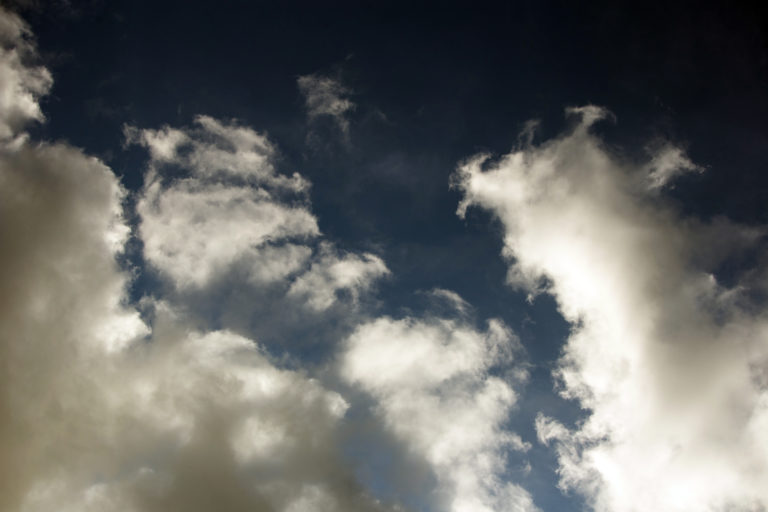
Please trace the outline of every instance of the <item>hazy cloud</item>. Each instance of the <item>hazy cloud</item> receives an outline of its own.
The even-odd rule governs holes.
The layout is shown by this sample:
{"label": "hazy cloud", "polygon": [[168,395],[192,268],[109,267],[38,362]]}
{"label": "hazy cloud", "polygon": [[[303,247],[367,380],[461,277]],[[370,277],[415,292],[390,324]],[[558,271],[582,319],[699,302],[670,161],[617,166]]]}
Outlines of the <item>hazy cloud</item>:
{"label": "hazy cloud", "polygon": [[307,116],[311,122],[322,116],[331,117],[346,138],[349,133],[349,122],[348,115],[355,108],[355,104],[346,97],[352,92],[338,80],[330,77],[317,74],[299,76],[297,81],[300,91],[304,97],[307,111]]}
{"label": "hazy cloud", "polygon": [[146,259],[180,288],[204,288],[214,279],[237,268],[244,269],[250,283],[257,285],[272,283],[285,284],[287,295],[303,299],[311,309],[319,311],[329,308],[337,299],[337,292],[345,289],[353,300],[375,280],[388,272],[383,260],[371,254],[345,254],[321,239],[316,219],[309,209],[309,182],[296,173],[289,177],[279,173],[273,164],[277,151],[266,137],[249,128],[199,115],[195,127],[184,129],[166,127],[156,130],[126,127],[126,140],[148,147],[150,158],[144,190],[138,204],[138,211],[141,217],[140,231]]}
{"label": "hazy cloud", "polygon": [[658,148],[654,151],[651,159],[647,166],[649,184],[649,188],[654,189],[658,189],[664,187],[679,175],[689,172],[703,172],[703,168],[695,164],[690,160],[682,149],[667,143]]}
{"label": "hazy cloud", "polygon": [[321,247],[319,256],[312,264],[309,270],[297,278],[291,285],[288,295],[304,297],[310,307],[318,311],[327,310],[336,300],[337,291],[348,291],[354,303],[359,293],[369,288],[374,281],[390,273],[382,259],[370,253],[358,254],[338,254],[331,245],[326,244]]}
{"label": "hazy cloud", "polygon": [[679,149],[664,145],[646,165],[618,162],[589,131],[591,124],[611,114],[595,106],[570,110],[581,116],[581,123],[559,138],[490,161],[486,154],[471,159],[460,166],[455,182],[465,195],[458,212],[477,205],[493,212],[504,225],[504,254],[510,262],[509,282],[535,293],[546,291],[556,297],[561,313],[573,326],[556,374],[563,396],[577,400],[590,413],[586,421],[572,429],[541,415],[536,422],[540,441],[553,445],[559,457],[561,486],[580,490],[597,511],[761,510],[768,507],[768,444],[765,429],[768,422],[768,381],[765,370],[768,359],[768,321],[762,308],[749,307],[749,280],[727,287],[717,281],[712,269],[754,238],[754,231],[720,220],[706,223],[682,217],[647,186],[657,189],[682,170],[698,170]]}

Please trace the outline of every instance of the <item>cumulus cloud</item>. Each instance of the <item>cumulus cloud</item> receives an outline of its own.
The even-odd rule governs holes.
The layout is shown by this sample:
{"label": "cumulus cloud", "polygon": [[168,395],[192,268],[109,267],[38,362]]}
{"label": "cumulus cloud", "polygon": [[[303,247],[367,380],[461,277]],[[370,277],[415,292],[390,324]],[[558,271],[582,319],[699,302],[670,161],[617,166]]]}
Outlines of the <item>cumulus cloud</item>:
{"label": "cumulus cloud", "polygon": [[502,365],[509,366],[520,347],[514,335],[498,320],[489,321],[486,331],[478,331],[462,321],[430,317],[422,319],[382,317],[359,326],[346,341],[340,360],[340,372],[344,379],[368,392],[376,401],[376,411],[387,427],[414,455],[423,459],[431,467],[437,481],[437,488],[432,499],[436,510],[466,511],[528,511],[536,509],[527,491],[501,477],[506,467],[505,453],[511,450],[524,451],[529,447],[517,434],[504,429],[504,423],[518,397],[510,383],[525,380],[525,368],[513,365],[518,373],[505,379],[493,374],[492,369]]}
{"label": "cumulus cloud", "polygon": [[768,439],[765,428],[768,421],[768,322],[763,309],[749,304],[749,281],[728,287],[718,282],[713,269],[754,238],[755,230],[721,220],[704,222],[682,217],[660,197],[657,190],[682,171],[699,169],[679,149],[664,145],[645,165],[616,160],[590,132],[590,125],[611,114],[601,108],[590,106],[571,111],[582,119],[572,131],[539,146],[524,148],[493,161],[486,155],[475,156],[460,166],[454,181],[464,194],[458,213],[473,205],[490,210],[504,225],[504,255],[510,261],[509,281],[534,293],[547,292],[556,297],[561,313],[573,325],[556,373],[562,395],[577,400],[589,412],[586,420],[570,429],[550,417],[539,416],[536,423],[540,441],[551,444],[559,455],[561,486],[582,492],[595,510],[617,512],[705,510],[762,510],[768,507]]}
{"label": "cumulus cloud", "polygon": [[0,141],[7,143],[12,139],[20,135],[20,130],[31,121],[43,121],[43,115],[37,100],[48,91],[52,84],[51,75],[45,67],[30,65],[38,58],[36,48],[27,25],[17,16],[0,7]]}
{"label": "cumulus cloud", "polygon": [[679,175],[689,172],[703,172],[703,168],[695,164],[690,160],[682,149],[671,144],[667,143],[654,151],[651,159],[647,166],[647,175],[650,189],[658,189],[664,187]]}
{"label": "cumulus cloud", "polygon": [[349,135],[349,113],[355,108],[355,104],[346,97],[352,92],[338,80],[330,77],[316,74],[299,76],[297,81],[300,92],[304,96],[308,117],[311,122],[322,116],[328,117],[334,121],[345,137]]}
{"label": "cumulus cloud", "polygon": [[254,341],[226,331],[199,332],[177,319],[172,306],[153,300],[152,333],[135,308],[125,304],[126,277],[114,260],[129,232],[122,219],[123,191],[113,173],[99,161],[65,145],[23,146],[0,155],[0,232],[5,245],[1,262],[0,355],[4,363],[0,371],[0,509],[23,512],[120,510],[148,512],[166,510],[381,510],[380,505],[361,490],[338,453],[338,428],[348,406],[343,398],[300,372],[280,369]]}
{"label": "cumulus cloud", "polygon": [[147,147],[150,157],[145,186],[137,207],[141,219],[140,232],[147,261],[180,288],[202,289],[229,272],[239,269],[253,286],[272,284],[286,285],[287,296],[303,299],[310,308],[319,312],[328,308],[336,301],[339,290],[347,290],[353,300],[375,280],[389,272],[382,260],[371,254],[344,254],[328,242],[321,242],[317,220],[309,208],[309,182],[296,173],[288,177],[275,169],[276,149],[267,137],[249,128],[199,115],[194,127],[182,129],[163,127],[156,130],[125,127],[126,141]]}

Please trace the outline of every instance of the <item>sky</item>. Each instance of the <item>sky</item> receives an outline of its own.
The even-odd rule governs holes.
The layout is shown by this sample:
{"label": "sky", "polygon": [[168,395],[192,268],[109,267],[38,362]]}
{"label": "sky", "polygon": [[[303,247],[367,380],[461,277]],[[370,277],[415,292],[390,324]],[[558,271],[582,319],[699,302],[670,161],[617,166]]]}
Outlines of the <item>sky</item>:
{"label": "sky", "polygon": [[768,81],[768,16],[761,10],[728,3],[689,2],[618,5],[612,2],[400,3],[204,2],[18,0],[0,2],[0,449],[0,511],[17,512],[263,512],[768,512]]}

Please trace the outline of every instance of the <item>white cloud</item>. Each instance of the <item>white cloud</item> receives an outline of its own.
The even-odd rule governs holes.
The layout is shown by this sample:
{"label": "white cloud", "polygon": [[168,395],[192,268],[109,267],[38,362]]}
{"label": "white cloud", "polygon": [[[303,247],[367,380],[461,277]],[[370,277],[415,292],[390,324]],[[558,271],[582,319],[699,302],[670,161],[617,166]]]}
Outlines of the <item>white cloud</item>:
{"label": "white cloud", "polygon": [[374,281],[389,272],[380,258],[372,254],[345,253],[322,239],[316,219],[309,209],[309,182],[296,173],[289,177],[277,172],[274,165],[277,151],[267,137],[249,128],[199,115],[193,128],[181,129],[165,127],[156,130],[125,127],[126,141],[147,147],[150,158],[144,188],[137,207],[141,220],[139,230],[146,260],[180,290],[204,290],[218,279],[236,271],[246,276],[245,282],[255,286],[273,284],[284,288],[285,297],[301,300],[311,311],[324,311],[338,301],[340,291],[346,292],[350,303],[355,304],[360,293],[370,288]]}
{"label": "white cloud", "polygon": [[[178,287],[204,287],[213,279],[237,263],[248,267],[255,282],[281,281],[301,267],[311,251],[304,243],[320,234],[316,220],[307,207],[308,182],[296,173],[290,177],[277,173],[272,163],[276,151],[266,137],[248,128],[232,124],[225,124],[208,117],[201,116],[196,119],[196,127],[186,130],[165,127],[158,130],[142,130],[126,127],[127,140],[147,146],[151,158],[144,191],[137,208],[141,218],[140,232],[147,261],[171,278]],[[167,177],[166,169],[176,170],[181,168],[189,175],[174,179]]]}
{"label": "white cloud", "polygon": [[544,290],[554,295],[563,315],[573,326],[557,372],[563,396],[576,399],[589,411],[588,419],[571,431],[551,418],[539,417],[536,424],[541,441],[554,444],[560,463],[561,485],[585,493],[595,510],[617,512],[705,510],[760,510],[768,506],[768,437],[760,430],[768,417],[768,379],[764,376],[768,357],[768,320],[760,308],[741,308],[747,297],[718,283],[709,269],[753,236],[752,231],[720,220],[710,225],[681,217],[651,189],[661,187],[680,169],[698,169],[679,151],[667,145],[644,166],[617,162],[589,131],[590,125],[609,114],[594,106],[572,111],[581,115],[581,123],[570,133],[542,145],[511,153],[492,163],[483,154],[460,166],[455,182],[465,194],[458,213],[474,205],[490,210],[504,223],[504,253],[510,262],[509,281],[534,293]]}
{"label": "white cloud", "polygon": [[38,101],[39,97],[47,93],[53,82],[48,70],[41,66],[32,66],[27,63],[37,59],[37,52],[27,25],[17,16],[0,7],[0,141],[7,142],[19,135],[24,126],[31,121],[42,121],[43,117]]}
{"label": "white cloud", "polygon": [[505,452],[510,449],[525,451],[527,446],[518,435],[504,430],[503,424],[518,397],[507,381],[489,372],[497,364],[510,363],[513,353],[520,348],[514,335],[499,321],[490,321],[486,332],[480,332],[461,322],[432,318],[421,320],[384,317],[359,326],[347,341],[340,361],[340,372],[344,379],[361,387],[376,399],[378,413],[388,427],[413,453],[427,461],[437,478],[436,510],[469,511],[522,511],[536,510],[528,493],[520,487],[500,477],[505,469]]}
{"label": "white cloud", "polygon": [[349,113],[355,108],[355,104],[346,97],[352,92],[338,80],[333,78],[316,74],[299,76],[297,81],[300,92],[304,95],[309,120],[312,121],[321,116],[331,117],[344,135],[348,137],[349,129]]}
{"label": "white cloud", "polygon": [[301,275],[292,283],[288,293],[293,296],[304,297],[311,308],[317,311],[323,311],[332,306],[337,299],[337,291],[344,290],[351,294],[352,301],[356,302],[359,293],[369,288],[374,281],[390,273],[385,264],[379,257],[369,253],[359,254],[338,254],[331,245],[326,244],[321,247],[320,255],[312,264],[309,270]]}

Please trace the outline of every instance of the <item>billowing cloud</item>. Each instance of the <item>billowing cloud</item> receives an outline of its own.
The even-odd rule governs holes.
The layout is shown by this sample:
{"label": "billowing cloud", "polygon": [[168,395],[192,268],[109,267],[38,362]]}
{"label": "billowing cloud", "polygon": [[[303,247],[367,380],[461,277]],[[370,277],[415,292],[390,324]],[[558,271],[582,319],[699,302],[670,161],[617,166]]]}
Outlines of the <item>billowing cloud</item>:
{"label": "billowing cloud", "polygon": [[[199,116],[193,129],[181,130],[167,127],[157,130],[140,130],[130,127],[126,128],[127,140],[147,146],[151,158],[144,191],[137,208],[141,218],[140,232],[147,261],[172,279],[178,287],[204,287],[212,279],[237,263],[250,268],[253,279],[263,282],[279,280],[299,269],[311,251],[301,246],[303,242],[320,234],[316,220],[308,209],[306,194],[309,184],[297,174],[289,177],[277,173],[272,164],[275,150],[265,137],[250,129],[232,124],[224,124],[209,117]],[[175,179],[167,175],[180,169],[187,174]]]}
{"label": "billowing cloud", "polygon": [[595,510],[617,512],[708,510],[756,511],[768,508],[768,377],[768,321],[763,308],[751,305],[749,280],[729,287],[718,282],[713,269],[761,235],[761,230],[739,226],[724,220],[704,222],[682,217],[659,196],[659,189],[684,170],[699,170],[679,149],[664,145],[646,165],[617,160],[589,130],[591,125],[609,114],[593,105],[572,111],[582,121],[569,133],[538,146],[530,146],[491,162],[488,155],[477,156],[460,165],[455,182],[465,195],[458,213],[476,205],[497,215],[504,227],[504,254],[510,262],[509,281],[534,293],[547,292],[556,297],[561,313],[573,326],[556,373],[562,395],[577,400],[588,412],[587,420],[570,429],[550,417],[538,416],[537,431],[542,442],[553,445],[559,457],[561,486],[583,492]]}
{"label": "billowing cloud", "polygon": [[[527,491],[501,477],[506,467],[505,453],[511,450],[525,451],[528,447],[517,434],[505,430],[503,425],[518,397],[510,382],[522,382],[525,377],[524,367],[512,364],[512,358],[520,348],[516,337],[498,320],[489,321],[486,331],[480,331],[461,321],[430,317],[422,319],[382,317],[359,326],[347,340],[340,361],[340,372],[344,379],[368,392],[375,399],[377,413],[391,432],[416,456],[423,459],[431,467],[437,481],[437,488],[431,499],[434,509],[466,512],[495,511],[525,511],[536,510]],[[511,365],[517,373],[506,378],[493,374],[493,369]]]}
{"label": "billowing cloud", "polygon": [[355,104],[347,98],[351,91],[338,80],[331,77],[314,74],[299,76],[297,81],[300,91],[304,97],[308,116],[310,122],[322,116],[332,118],[345,137],[349,135],[349,113],[355,108]]}

